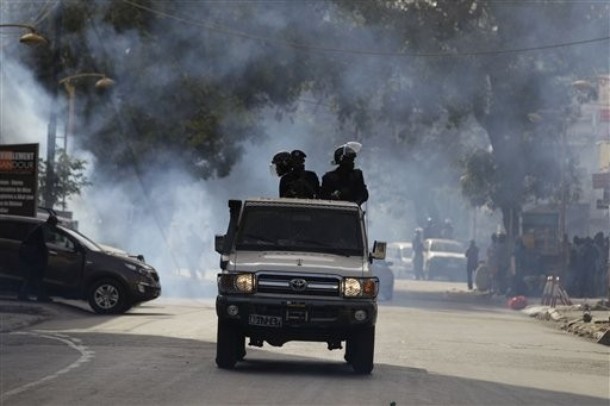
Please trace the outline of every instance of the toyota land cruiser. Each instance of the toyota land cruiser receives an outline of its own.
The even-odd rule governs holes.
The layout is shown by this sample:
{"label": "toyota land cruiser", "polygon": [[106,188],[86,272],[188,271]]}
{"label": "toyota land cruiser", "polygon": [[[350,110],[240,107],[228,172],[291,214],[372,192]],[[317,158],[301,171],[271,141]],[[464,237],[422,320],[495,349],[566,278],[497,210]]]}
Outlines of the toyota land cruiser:
{"label": "toyota land cruiser", "polygon": [[385,242],[375,242],[372,252],[369,252],[363,211],[357,204],[339,201],[273,198],[259,198],[242,201],[229,200],[230,218],[226,234],[216,236],[215,249],[221,255],[216,308],[218,318],[216,363],[220,368],[231,369],[246,356],[245,341],[249,337],[249,345],[262,348],[264,341],[273,346],[280,346],[289,341],[303,341],[326,342],[329,350],[340,349],[345,341],[345,360],[350,363],[356,373],[369,374],[373,368],[375,329],[379,283],[369,267],[373,260],[385,258]]}

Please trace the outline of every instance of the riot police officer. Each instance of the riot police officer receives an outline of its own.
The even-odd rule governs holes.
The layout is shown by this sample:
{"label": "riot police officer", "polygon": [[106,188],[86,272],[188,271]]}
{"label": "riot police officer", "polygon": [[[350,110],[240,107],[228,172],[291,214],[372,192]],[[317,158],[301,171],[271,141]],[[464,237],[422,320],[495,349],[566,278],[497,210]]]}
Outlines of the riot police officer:
{"label": "riot police officer", "polygon": [[274,172],[280,179],[279,193],[280,197],[284,197],[283,194],[283,185],[282,181],[287,174],[289,174],[292,169],[292,157],[289,151],[280,151],[274,155],[272,159],[271,166],[272,172]]}
{"label": "riot police officer", "polygon": [[336,149],[334,153],[334,159],[333,164],[338,165],[337,169],[327,172],[322,178],[322,183],[320,193],[320,199],[341,200],[354,202],[360,205],[368,200],[368,190],[364,181],[363,174],[360,169],[355,169],[355,159],[361,144],[354,142],[350,142]]}
{"label": "riot police officer", "polygon": [[280,179],[280,197],[287,197],[298,198],[313,199],[318,197],[320,185],[318,177],[316,173],[305,169],[305,162],[306,154],[300,150],[294,150],[290,153],[291,157],[291,168],[289,172]]}

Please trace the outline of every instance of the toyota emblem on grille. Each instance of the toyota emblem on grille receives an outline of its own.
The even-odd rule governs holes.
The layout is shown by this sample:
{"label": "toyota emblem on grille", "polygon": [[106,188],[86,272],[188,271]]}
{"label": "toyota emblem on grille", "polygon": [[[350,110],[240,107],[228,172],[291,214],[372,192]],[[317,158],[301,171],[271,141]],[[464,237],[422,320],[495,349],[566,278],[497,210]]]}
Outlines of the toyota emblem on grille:
{"label": "toyota emblem on grille", "polygon": [[303,279],[294,279],[290,280],[290,286],[292,290],[297,291],[302,291],[306,289],[307,287],[307,281]]}

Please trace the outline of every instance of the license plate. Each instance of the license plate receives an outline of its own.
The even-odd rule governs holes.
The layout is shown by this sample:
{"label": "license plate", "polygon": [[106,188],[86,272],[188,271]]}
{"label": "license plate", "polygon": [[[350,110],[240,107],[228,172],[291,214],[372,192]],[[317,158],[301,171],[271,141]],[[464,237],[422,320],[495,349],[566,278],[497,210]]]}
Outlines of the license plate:
{"label": "license plate", "polygon": [[249,324],[254,326],[277,327],[282,327],[282,318],[277,316],[269,316],[263,315],[251,314],[249,317]]}

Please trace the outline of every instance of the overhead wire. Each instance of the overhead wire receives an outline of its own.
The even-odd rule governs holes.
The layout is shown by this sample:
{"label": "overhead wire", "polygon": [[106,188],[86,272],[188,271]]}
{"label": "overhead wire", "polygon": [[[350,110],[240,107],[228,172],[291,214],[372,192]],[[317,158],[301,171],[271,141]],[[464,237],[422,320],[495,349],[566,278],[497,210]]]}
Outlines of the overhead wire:
{"label": "overhead wire", "polygon": [[[44,4],[40,14],[39,17],[35,18],[33,24],[35,26],[39,24],[47,18],[53,9],[61,0],[47,0],[45,6]],[[46,11],[45,9],[46,6]]]}
{"label": "overhead wire", "polygon": [[252,34],[223,26],[215,23],[198,20],[173,14],[144,5],[131,0],[120,0],[124,3],[136,8],[189,25],[196,26],[220,33],[273,45],[292,48],[297,50],[324,53],[332,53],[371,56],[398,57],[432,57],[436,58],[447,57],[490,56],[496,55],[540,51],[591,44],[610,40],[610,35],[600,37],[550,44],[526,47],[492,50],[481,50],[463,51],[451,53],[445,52],[398,52],[378,51],[367,49],[324,47],[290,41],[280,40],[273,37]]}

